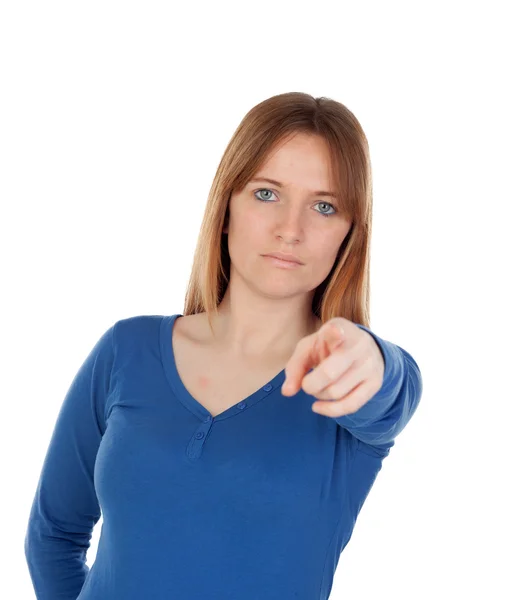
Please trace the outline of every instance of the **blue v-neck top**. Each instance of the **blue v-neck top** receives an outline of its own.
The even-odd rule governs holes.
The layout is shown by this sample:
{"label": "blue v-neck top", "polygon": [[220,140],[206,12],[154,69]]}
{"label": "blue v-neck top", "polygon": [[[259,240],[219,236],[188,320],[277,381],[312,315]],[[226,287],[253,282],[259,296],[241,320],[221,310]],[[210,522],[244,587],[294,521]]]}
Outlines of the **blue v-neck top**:
{"label": "blue v-neck top", "polygon": [[[327,600],[340,554],[350,540],[357,516],[395,440],[417,409],[422,390],[422,378],[416,362],[408,352],[359,325],[374,337],[386,362],[382,388],[357,412],[334,419],[310,410],[317,399],[301,390],[293,396],[281,395],[284,370],[256,391],[214,418],[186,389],[178,373],[172,348],[172,328],[180,313],[169,316],[145,315],[118,320],[102,334],[77,372],[64,399],[47,450],[28,521],[24,549],[37,600]],[[90,568],[85,563],[92,532],[101,515],[102,523],[95,561]]]}

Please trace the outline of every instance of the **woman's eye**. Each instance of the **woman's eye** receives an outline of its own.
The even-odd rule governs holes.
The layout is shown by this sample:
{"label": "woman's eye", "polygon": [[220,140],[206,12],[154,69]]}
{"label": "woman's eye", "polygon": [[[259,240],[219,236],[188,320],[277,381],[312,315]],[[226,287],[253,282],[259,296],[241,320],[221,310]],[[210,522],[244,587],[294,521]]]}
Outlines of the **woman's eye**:
{"label": "woman's eye", "polygon": [[[322,211],[317,211],[320,215],[328,217],[333,215],[337,212],[335,208],[329,203],[322,201],[316,204],[323,204],[332,208],[333,212],[329,213],[326,213]],[[274,194],[274,192],[273,191],[266,188],[261,189],[257,190],[254,193],[255,195],[261,193]],[[256,196],[258,200],[262,201],[263,202],[268,202],[271,200],[268,198],[262,198],[258,196]]]}
{"label": "woman's eye", "polygon": [[329,203],[321,201],[317,204],[323,204],[332,208],[333,212],[329,213],[320,212],[324,216],[329,216],[333,215],[338,211]]}
{"label": "woman's eye", "polygon": [[[261,192],[270,192],[272,194],[274,193],[270,190],[266,189],[260,189],[256,191],[255,190],[255,194],[257,194]],[[267,199],[263,198],[258,198],[257,196],[257,199],[264,201],[268,201]]]}

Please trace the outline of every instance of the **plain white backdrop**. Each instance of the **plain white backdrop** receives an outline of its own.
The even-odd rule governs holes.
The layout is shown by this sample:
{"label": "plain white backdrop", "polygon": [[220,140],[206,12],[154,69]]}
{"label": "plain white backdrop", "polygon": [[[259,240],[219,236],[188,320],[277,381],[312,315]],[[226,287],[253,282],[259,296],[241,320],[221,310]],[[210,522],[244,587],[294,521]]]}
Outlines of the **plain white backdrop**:
{"label": "plain white backdrop", "polygon": [[[1,336],[2,366],[1,504],[2,524],[0,598],[34,599],[23,549],[25,530],[40,471],[60,406],[74,375],[99,336],[118,319],[136,315],[182,313],[185,289],[210,185],[224,149],[241,119],[252,106],[277,93],[300,91],[341,101],[357,116],[369,139],[374,181],[374,211],[371,276],[371,330],[408,350],[419,364],[425,384],[420,406],[388,457],[362,509],[351,540],[340,558],[330,599],[512,599],[512,476],[512,213],[511,23],[506,18],[507,2],[316,2],[312,4],[279,1],[251,3],[95,2],[4,2],[0,10],[0,167],[2,286]],[[102,519],[95,528],[88,556],[89,567],[94,562]]]}

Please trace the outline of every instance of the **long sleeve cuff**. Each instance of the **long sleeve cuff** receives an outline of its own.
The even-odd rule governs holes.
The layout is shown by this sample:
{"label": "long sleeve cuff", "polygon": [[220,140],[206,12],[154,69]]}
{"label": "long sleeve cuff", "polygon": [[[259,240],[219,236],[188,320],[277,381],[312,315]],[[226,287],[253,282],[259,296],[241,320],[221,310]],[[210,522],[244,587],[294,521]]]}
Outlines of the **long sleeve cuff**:
{"label": "long sleeve cuff", "polygon": [[382,455],[387,455],[394,444],[394,440],[405,427],[417,409],[422,393],[423,386],[421,372],[416,362],[410,354],[401,347],[379,337],[368,328],[360,324],[355,325],[368,332],[376,342],[384,358],[385,368],[382,387],[367,403],[354,413],[335,418],[338,424],[345,428],[361,442],[370,445]]}

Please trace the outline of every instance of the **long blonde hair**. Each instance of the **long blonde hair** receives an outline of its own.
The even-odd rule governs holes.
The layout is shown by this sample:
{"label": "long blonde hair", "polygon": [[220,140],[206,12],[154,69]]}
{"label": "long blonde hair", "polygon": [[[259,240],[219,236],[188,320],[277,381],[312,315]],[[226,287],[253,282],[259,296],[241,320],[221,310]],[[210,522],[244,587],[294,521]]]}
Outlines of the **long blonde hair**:
{"label": "long blonde hair", "polygon": [[227,223],[230,194],[242,190],[264,162],[277,143],[296,133],[319,135],[327,142],[331,157],[330,172],[335,190],[342,200],[343,213],[353,224],[341,245],[332,269],[324,281],[316,288],[312,302],[312,312],[324,323],[331,318],[340,316],[370,328],[369,302],[370,298],[369,270],[372,217],[372,178],[368,141],[359,122],[350,110],[340,103],[327,97],[315,98],[307,93],[291,92],[274,96],[258,104],[246,114],[234,133],[221,159],[210,190],[194,256],[193,265],[186,293],[183,314],[188,315],[206,311],[211,328],[211,315],[215,314],[228,286],[230,261],[226,235],[222,231]]}

